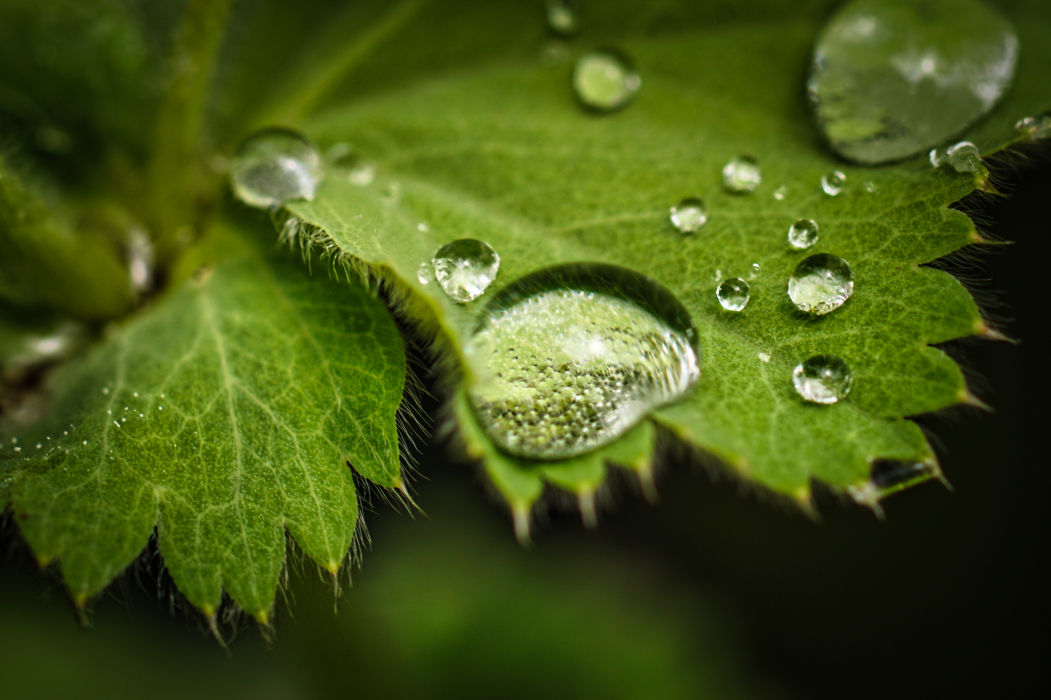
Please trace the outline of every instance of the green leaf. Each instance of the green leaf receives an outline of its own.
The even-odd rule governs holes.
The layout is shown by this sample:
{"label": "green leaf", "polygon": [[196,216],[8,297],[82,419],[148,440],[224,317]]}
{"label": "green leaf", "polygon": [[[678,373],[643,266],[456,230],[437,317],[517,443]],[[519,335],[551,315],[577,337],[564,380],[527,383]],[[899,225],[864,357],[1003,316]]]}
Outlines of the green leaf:
{"label": "green leaf", "polygon": [[182,594],[210,615],[216,610],[224,590],[242,608],[264,621],[272,606],[286,554],[285,527],[307,555],[334,573],[347,555],[359,515],[351,467],[373,483],[392,488],[402,487],[395,413],[402,398],[405,364],[399,332],[383,305],[355,281],[344,283],[311,276],[289,255],[263,255],[247,241],[244,224],[222,220],[183,265],[186,270],[208,262],[149,311],[116,331],[83,359],[62,368],[50,381],[51,408],[39,424],[5,437],[0,452],[0,487],[7,491],[21,531],[42,563],[58,558],[67,584],[79,604],[108,583],[140,553],[155,527],[165,564]]}
{"label": "green leaf", "polygon": [[[510,61],[504,55],[432,80],[408,83],[327,111],[304,125],[321,147],[347,140],[378,165],[380,178],[368,189],[331,176],[314,201],[290,204],[291,213],[321,230],[312,237],[368,264],[406,293],[417,317],[440,325],[456,355],[487,298],[523,275],[552,265],[580,261],[618,264],[651,276],[672,291],[689,310],[698,329],[703,376],[688,398],[653,413],[653,421],[717,458],[743,479],[807,503],[815,478],[874,506],[883,493],[870,482],[871,467],[879,458],[926,465],[926,476],[939,474],[934,453],[911,417],[972,400],[959,367],[934,344],[989,331],[970,295],[952,275],[922,265],[982,240],[969,217],[948,207],[985,182],[968,174],[932,169],[923,156],[877,170],[844,165],[819,140],[803,98],[804,68],[821,25],[822,12],[701,22],[690,8],[668,5],[649,15],[607,3],[592,8],[596,39],[585,35],[570,52],[579,56],[616,26],[616,42],[633,56],[644,84],[636,103],[615,115],[597,116],[581,110],[571,95],[568,61],[554,67],[542,63],[539,36],[529,52]],[[831,252],[851,262],[857,279],[854,298],[833,314],[811,319],[797,312],[785,295],[788,275],[804,255],[789,251],[785,235],[800,217],[818,220],[822,237],[813,252]],[[1048,18],[1034,6],[1014,12],[1023,48],[1015,91],[977,131],[1000,148],[1015,139],[1010,124],[1051,105],[1045,80],[1050,62]],[[461,308],[434,286],[416,282],[416,268],[445,242],[467,237],[488,241],[503,258],[498,279],[485,297]],[[553,465],[511,459],[494,451],[460,409],[466,440],[517,513],[537,500],[545,481],[584,495],[594,493],[596,470],[572,468],[561,481],[552,475]],[[849,399],[831,407],[805,404],[790,383],[793,365],[820,352],[840,355],[854,368],[855,388]],[[728,194],[721,186],[721,167],[738,154],[757,155],[763,167],[763,185],[751,195]],[[748,308],[737,316],[723,312],[713,294],[719,277],[748,276],[754,262],[761,265]],[[668,207],[688,195],[700,195],[709,206],[710,222],[695,235],[683,237],[668,222]],[[511,40],[518,25],[485,24],[479,15],[456,17],[459,28]],[[822,194],[820,178],[834,169],[845,171],[848,185],[838,198]],[[380,56],[357,67],[357,74],[381,74],[390,59]],[[416,22],[441,25],[444,8],[431,6]],[[611,461],[621,446],[611,445],[598,459]],[[443,35],[414,49],[425,56]],[[772,196],[781,185],[788,191],[783,201]]]}

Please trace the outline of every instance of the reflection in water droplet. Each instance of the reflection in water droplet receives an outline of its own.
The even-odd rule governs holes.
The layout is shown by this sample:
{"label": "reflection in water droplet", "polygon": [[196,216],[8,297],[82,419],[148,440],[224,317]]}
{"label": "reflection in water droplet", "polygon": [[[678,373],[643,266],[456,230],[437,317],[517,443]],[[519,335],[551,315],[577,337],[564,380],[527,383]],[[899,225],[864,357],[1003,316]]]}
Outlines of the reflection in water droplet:
{"label": "reflection in water droplet", "polygon": [[1015,127],[1018,132],[1035,140],[1047,138],[1051,137],[1051,115],[1044,115],[1033,117],[1027,117],[1020,120],[1016,123]]}
{"label": "reflection in water droplet", "polygon": [[817,41],[808,86],[811,103],[819,123],[835,150],[852,160],[870,164],[897,160],[921,152],[953,136],[993,108],[1013,78],[1019,44],[1012,26],[1002,17],[980,0],[926,0],[921,3],[880,0],[856,0],[846,3],[827,24]]}
{"label": "reflection in water droplet", "polygon": [[432,263],[427,260],[419,265],[417,272],[417,279],[421,284],[426,285],[434,280],[434,269]]}
{"label": "reflection in water droplet", "polygon": [[837,196],[842,192],[846,177],[842,171],[837,170],[821,177],[821,186],[824,192],[830,196]]}
{"label": "reflection in water droplet", "polygon": [[977,173],[982,171],[984,167],[981,160],[981,155],[979,149],[972,143],[968,141],[963,141],[949,147],[946,152],[947,162],[958,172],[968,172]]}
{"label": "reflection in water droplet", "polygon": [[572,81],[575,94],[584,106],[595,111],[608,112],[625,107],[636,95],[641,85],[641,80],[627,56],[617,50],[607,49],[587,54],[578,59],[574,68]]}
{"label": "reflection in water droplet", "polygon": [[752,279],[758,278],[761,272],[761,267],[760,263],[756,262],[752,263],[749,278]]}
{"label": "reflection in water droplet", "polygon": [[304,137],[296,132],[281,128],[271,128],[259,132],[248,138],[240,147],[230,163],[231,183],[235,196],[248,205],[259,208],[271,208],[280,206],[289,201],[299,199],[312,200],[323,176],[321,158],[316,148]]}
{"label": "reflection in water droplet", "polygon": [[579,28],[579,6],[575,0],[547,0],[547,19],[549,27],[556,33],[565,36],[575,34]]}
{"label": "reflection in water droplet", "polygon": [[732,278],[724,281],[717,287],[716,294],[718,301],[723,308],[729,311],[738,312],[744,309],[750,298],[750,289],[748,283],[744,280],[740,278]]}
{"label": "reflection in water droplet", "polygon": [[449,297],[458,302],[465,303],[473,300],[482,295],[496,277],[501,259],[494,249],[487,243],[473,239],[460,239],[440,247],[431,261],[435,278]]}
{"label": "reflection in water droplet", "polygon": [[781,185],[774,191],[773,195],[775,199],[780,201],[785,199],[787,192],[787,186]]}
{"label": "reflection in water droplet", "polygon": [[[639,422],[652,409],[680,398],[699,377],[699,361],[690,341],[693,328],[681,325],[689,317],[672,295],[649,280],[608,265],[567,266],[528,277],[500,293],[489,303],[487,316],[465,346],[464,354],[471,371],[470,397],[481,426],[502,450],[521,457],[549,460],[562,459],[587,452],[612,441]],[[620,292],[631,289],[626,299]]]}
{"label": "reflection in water droplet", "polygon": [[677,206],[670,207],[670,219],[673,225],[682,233],[687,234],[695,232],[707,222],[707,210],[702,200],[695,197],[684,198]]}
{"label": "reflection in water droplet", "polygon": [[788,241],[791,246],[798,250],[804,250],[809,248],[816,244],[818,240],[818,225],[816,221],[808,219],[801,219],[794,223],[790,228],[788,232]]}
{"label": "reflection in water droplet", "polygon": [[822,404],[832,404],[846,397],[852,388],[853,376],[849,367],[841,358],[830,355],[817,355],[796,366],[793,371],[793,384],[798,394],[807,401]]}
{"label": "reflection in water droplet", "polygon": [[740,193],[754,191],[761,183],[761,174],[758,162],[754,158],[747,156],[736,156],[723,169],[724,184],[729,191]]}
{"label": "reflection in water droplet", "polygon": [[788,293],[793,303],[802,311],[818,315],[824,315],[838,308],[851,297],[854,287],[854,277],[853,272],[847,262],[841,258],[825,253],[820,253],[809,257],[800,262],[789,280]]}

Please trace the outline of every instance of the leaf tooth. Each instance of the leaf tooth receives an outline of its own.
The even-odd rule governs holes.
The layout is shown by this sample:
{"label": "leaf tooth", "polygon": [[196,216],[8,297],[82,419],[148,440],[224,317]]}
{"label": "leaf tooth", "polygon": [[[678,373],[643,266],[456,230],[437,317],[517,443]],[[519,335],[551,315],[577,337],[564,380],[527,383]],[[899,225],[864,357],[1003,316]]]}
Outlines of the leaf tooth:
{"label": "leaf tooth", "polygon": [[644,464],[637,465],[634,469],[643,496],[649,504],[654,505],[659,502],[660,496],[655,484],[653,464],[648,461]]}
{"label": "leaf tooth", "polygon": [[965,387],[957,391],[957,398],[961,404],[975,407],[987,412],[992,412],[993,410],[991,406],[987,404],[972,393]]}
{"label": "leaf tooth", "polygon": [[597,528],[598,524],[598,519],[596,503],[596,492],[593,488],[579,491],[577,495],[578,506],[584,527],[592,530]]}
{"label": "leaf tooth", "polygon": [[531,534],[531,509],[527,506],[519,504],[512,507],[512,513],[515,536],[521,546],[528,547],[532,545]]}

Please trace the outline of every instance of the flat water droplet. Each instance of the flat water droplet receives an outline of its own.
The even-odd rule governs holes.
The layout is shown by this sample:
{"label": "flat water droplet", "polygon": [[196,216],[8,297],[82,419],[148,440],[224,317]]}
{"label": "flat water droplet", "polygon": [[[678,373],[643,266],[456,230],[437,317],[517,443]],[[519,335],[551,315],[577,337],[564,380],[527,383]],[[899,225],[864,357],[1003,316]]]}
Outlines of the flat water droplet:
{"label": "flat water droplet", "polygon": [[1016,123],[1015,127],[1018,132],[1035,140],[1047,138],[1051,138],[1051,115],[1046,114],[1033,117],[1027,117],[1020,120]]}
{"label": "flat water droplet", "polygon": [[434,269],[432,263],[427,260],[419,265],[417,272],[417,279],[421,284],[426,285],[434,280]]}
{"label": "flat water droplet", "polygon": [[316,148],[304,137],[298,133],[287,129],[273,128],[261,131],[250,137],[243,143],[230,163],[231,182],[235,195],[250,207],[265,208],[279,207],[288,201],[299,199],[312,200],[323,176],[321,158]]}
{"label": "flat water droplet", "polygon": [[776,200],[780,201],[784,200],[787,194],[787,186],[781,185],[774,191],[773,196]]}
{"label": "flat water droplet", "polygon": [[487,243],[473,239],[459,239],[443,246],[436,252],[431,262],[433,267],[435,278],[447,294],[454,300],[461,303],[472,301],[482,295],[496,277],[499,268],[500,258],[496,251]]}
{"label": "flat water droplet", "polygon": [[837,196],[842,192],[846,177],[842,171],[837,170],[821,177],[821,186],[824,192],[830,196]]}
{"label": "flat water droplet", "polygon": [[607,49],[586,54],[579,59],[574,68],[572,81],[576,96],[584,106],[592,110],[602,112],[610,112],[624,107],[634,99],[641,85],[641,80],[627,56],[617,50]]}
{"label": "flat water droplet", "polygon": [[548,0],[546,4],[548,24],[552,31],[563,36],[569,36],[575,34],[579,29],[579,6],[575,0]]}
{"label": "flat water droplet", "polygon": [[853,272],[847,262],[841,258],[827,253],[820,253],[809,257],[800,262],[789,280],[788,293],[793,303],[802,311],[818,315],[824,315],[838,308],[851,297],[854,287],[854,277]]}
{"label": "flat water droplet", "polygon": [[794,223],[790,228],[788,232],[788,241],[792,248],[799,250],[805,250],[815,245],[818,240],[818,225],[816,221],[808,219],[801,219]]}
{"label": "flat water droplet", "polygon": [[958,172],[963,172],[980,173],[984,168],[981,159],[981,155],[979,149],[972,143],[968,141],[962,141],[949,147],[946,152],[947,162]]}
{"label": "flat water droplet", "polygon": [[818,38],[808,85],[812,108],[832,147],[847,158],[869,164],[893,161],[924,151],[958,133],[994,107],[1013,78],[1019,43],[1011,24],[979,0],[926,0],[921,3],[902,0],[853,0],[836,13]]}
{"label": "flat water droplet", "polygon": [[731,278],[720,283],[716,291],[717,298],[721,306],[728,311],[737,312],[742,311],[747,304],[750,298],[750,289],[748,283],[744,280],[740,278]]}
{"label": "flat water droplet", "polygon": [[761,183],[761,174],[759,165],[755,158],[747,156],[736,156],[723,169],[724,184],[727,189],[735,193],[753,192]]}
{"label": "flat water droplet", "polygon": [[684,198],[677,206],[670,207],[670,220],[677,230],[685,234],[693,233],[702,227],[708,221],[707,210],[702,200],[696,197]]}
{"label": "flat water droplet", "polygon": [[695,335],[685,310],[671,294],[648,279],[619,268],[602,265],[563,266],[527,277],[490,300],[486,318],[466,344],[464,353],[472,372],[470,398],[481,426],[499,447],[510,454],[533,459],[556,460],[582,454],[609,443],[638,423],[652,409],[680,398],[699,377],[699,361],[690,340]]}
{"label": "flat water droplet", "polygon": [[822,404],[832,404],[846,397],[852,388],[853,376],[849,366],[841,358],[830,355],[818,355],[807,360],[795,367],[793,371],[793,384],[798,394],[807,401]]}

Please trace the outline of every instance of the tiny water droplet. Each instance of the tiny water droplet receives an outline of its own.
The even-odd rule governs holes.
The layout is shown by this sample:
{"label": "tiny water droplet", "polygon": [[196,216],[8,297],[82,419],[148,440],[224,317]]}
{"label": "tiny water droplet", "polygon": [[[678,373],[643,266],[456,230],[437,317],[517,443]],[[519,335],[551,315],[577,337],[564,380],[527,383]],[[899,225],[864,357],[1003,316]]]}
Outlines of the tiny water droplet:
{"label": "tiny water droplet", "polygon": [[578,59],[574,68],[572,81],[575,94],[583,105],[592,110],[602,112],[611,112],[624,107],[634,99],[641,85],[641,80],[636,72],[630,59],[620,51],[613,49],[605,49],[587,54]]}
{"label": "tiny water droplet", "polygon": [[460,239],[440,247],[431,261],[436,279],[443,289],[454,301],[465,303],[473,300],[482,295],[497,276],[501,257],[488,243],[473,239]]}
{"label": "tiny water droplet", "polygon": [[947,162],[958,172],[964,172],[979,173],[984,169],[979,149],[972,143],[968,141],[962,141],[949,147],[946,152]]}
{"label": "tiny water droplet", "polygon": [[827,253],[820,253],[809,257],[800,262],[789,280],[788,293],[793,303],[802,311],[818,315],[824,315],[838,308],[851,297],[854,287],[854,277],[853,272],[847,262],[841,258]]}
{"label": "tiny water droplet", "polygon": [[758,278],[761,273],[761,267],[760,263],[756,262],[751,264],[751,271],[749,275],[749,279],[754,279]]}
{"label": "tiny water droplet", "polygon": [[102,389],[102,393],[107,395],[110,393],[110,389],[107,387],[106,387]]}
{"label": "tiny water droplet", "polygon": [[798,394],[807,401],[822,404],[832,404],[846,397],[852,388],[853,374],[845,361],[838,357],[830,355],[819,355],[810,358],[793,368],[793,384]]}
{"label": "tiny water droplet", "polygon": [[780,201],[784,200],[787,194],[787,186],[781,185],[774,191],[773,196],[775,199]]}
{"label": "tiny water droplet", "polygon": [[948,155],[947,157],[946,149],[942,148],[933,148],[929,154],[929,160],[933,168],[941,168],[947,161]]}
{"label": "tiny water droplet", "polygon": [[732,278],[724,281],[717,286],[716,295],[721,306],[728,311],[737,312],[743,310],[749,301],[750,297],[750,289],[748,283],[744,280],[740,278]]}
{"label": "tiny water droplet", "polygon": [[1051,115],[1047,114],[1034,117],[1027,117],[1020,120],[1016,123],[1015,127],[1018,132],[1031,138],[1037,140],[1051,137]]}
{"label": "tiny water droplet", "polygon": [[872,181],[866,181],[863,185],[864,191],[870,194],[876,192],[878,188],[876,184]]}
{"label": "tiny water droplet", "polygon": [[749,156],[736,156],[723,169],[724,186],[730,191],[738,193],[753,192],[761,183],[761,172],[757,160]]}
{"label": "tiny water droplet", "polygon": [[154,262],[154,245],[144,229],[134,228],[129,231],[126,242],[126,250],[128,263],[129,279],[132,290],[137,294],[141,293],[149,289],[152,285]]}
{"label": "tiny water droplet", "polygon": [[579,30],[579,4],[574,0],[547,0],[547,22],[552,31],[563,36],[571,36]]}
{"label": "tiny water droplet", "polygon": [[288,201],[299,199],[312,200],[323,176],[321,157],[314,145],[298,132],[281,128],[270,128],[259,132],[248,138],[240,147],[230,163],[230,177],[235,196],[248,205],[259,208],[269,208],[281,206]]}
{"label": "tiny water droplet", "polygon": [[[562,266],[528,276],[494,297],[488,304],[485,319],[465,345],[464,354],[472,370],[470,398],[481,426],[501,449],[511,454],[532,459],[555,460],[586,453],[617,438],[639,422],[652,409],[682,397],[700,374],[698,357],[689,339],[694,333],[685,309],[667,290],[629,271],[604,265]],[[631,298],[617,296],[626,291]]]}
{"label": "tiny water droplet", "polygon": [[355,186],[364,187],[371,185],[375,178],[376,172],[376,165],[365,160],[361,153],[348,143],[340,142],[329,148],[325,154],[325,159],[335,175],[342,177]]}
{"label": "tiny water droplet", "polygon": [[429,225],[425,222],[419,222],[417,225],[417,230],[424,233],[431,231]]}
{"label": "tiny water droplet", "polygon": [[678,205],[671,207],[670,212],[670,220],[677,230],[685,234],[693,233],[702,227],[708,220],[707,210],[702,200],[696,197],[689,197],[682,200]]}
{"label": "tiny water droplet", "polygon": [[842,171],[837,170],[821,177],[821,186],[824,192],[830,196],[837,196],[842,192],[846,177]]}
{"label": "tiny water droplet", "polygon": [[816,244],[818,240],[818,225],[816,221],[808,219],[800,219],[791,226],[788,232],[788,241],[792,248],[799,250],[804,250],[810,248]]}
{"label": "tiny water droplet", "polygon": [[771,357],[770,353],[763,352],[759,352],[758,357],[762,362],[766,363],[770,361]]}
{"label": "tiny water droplet", "polygon": [[418,266],[417,273],[417,279],[421,284],[426,285],[434,280],[434,269],[430,261],[425,261]]}
{"label": "tiny water droplet", "polygon": [[712,279],[715,282],[719,282],[722,278],[722,273],[721,269],[717,269],[713,272]]}

